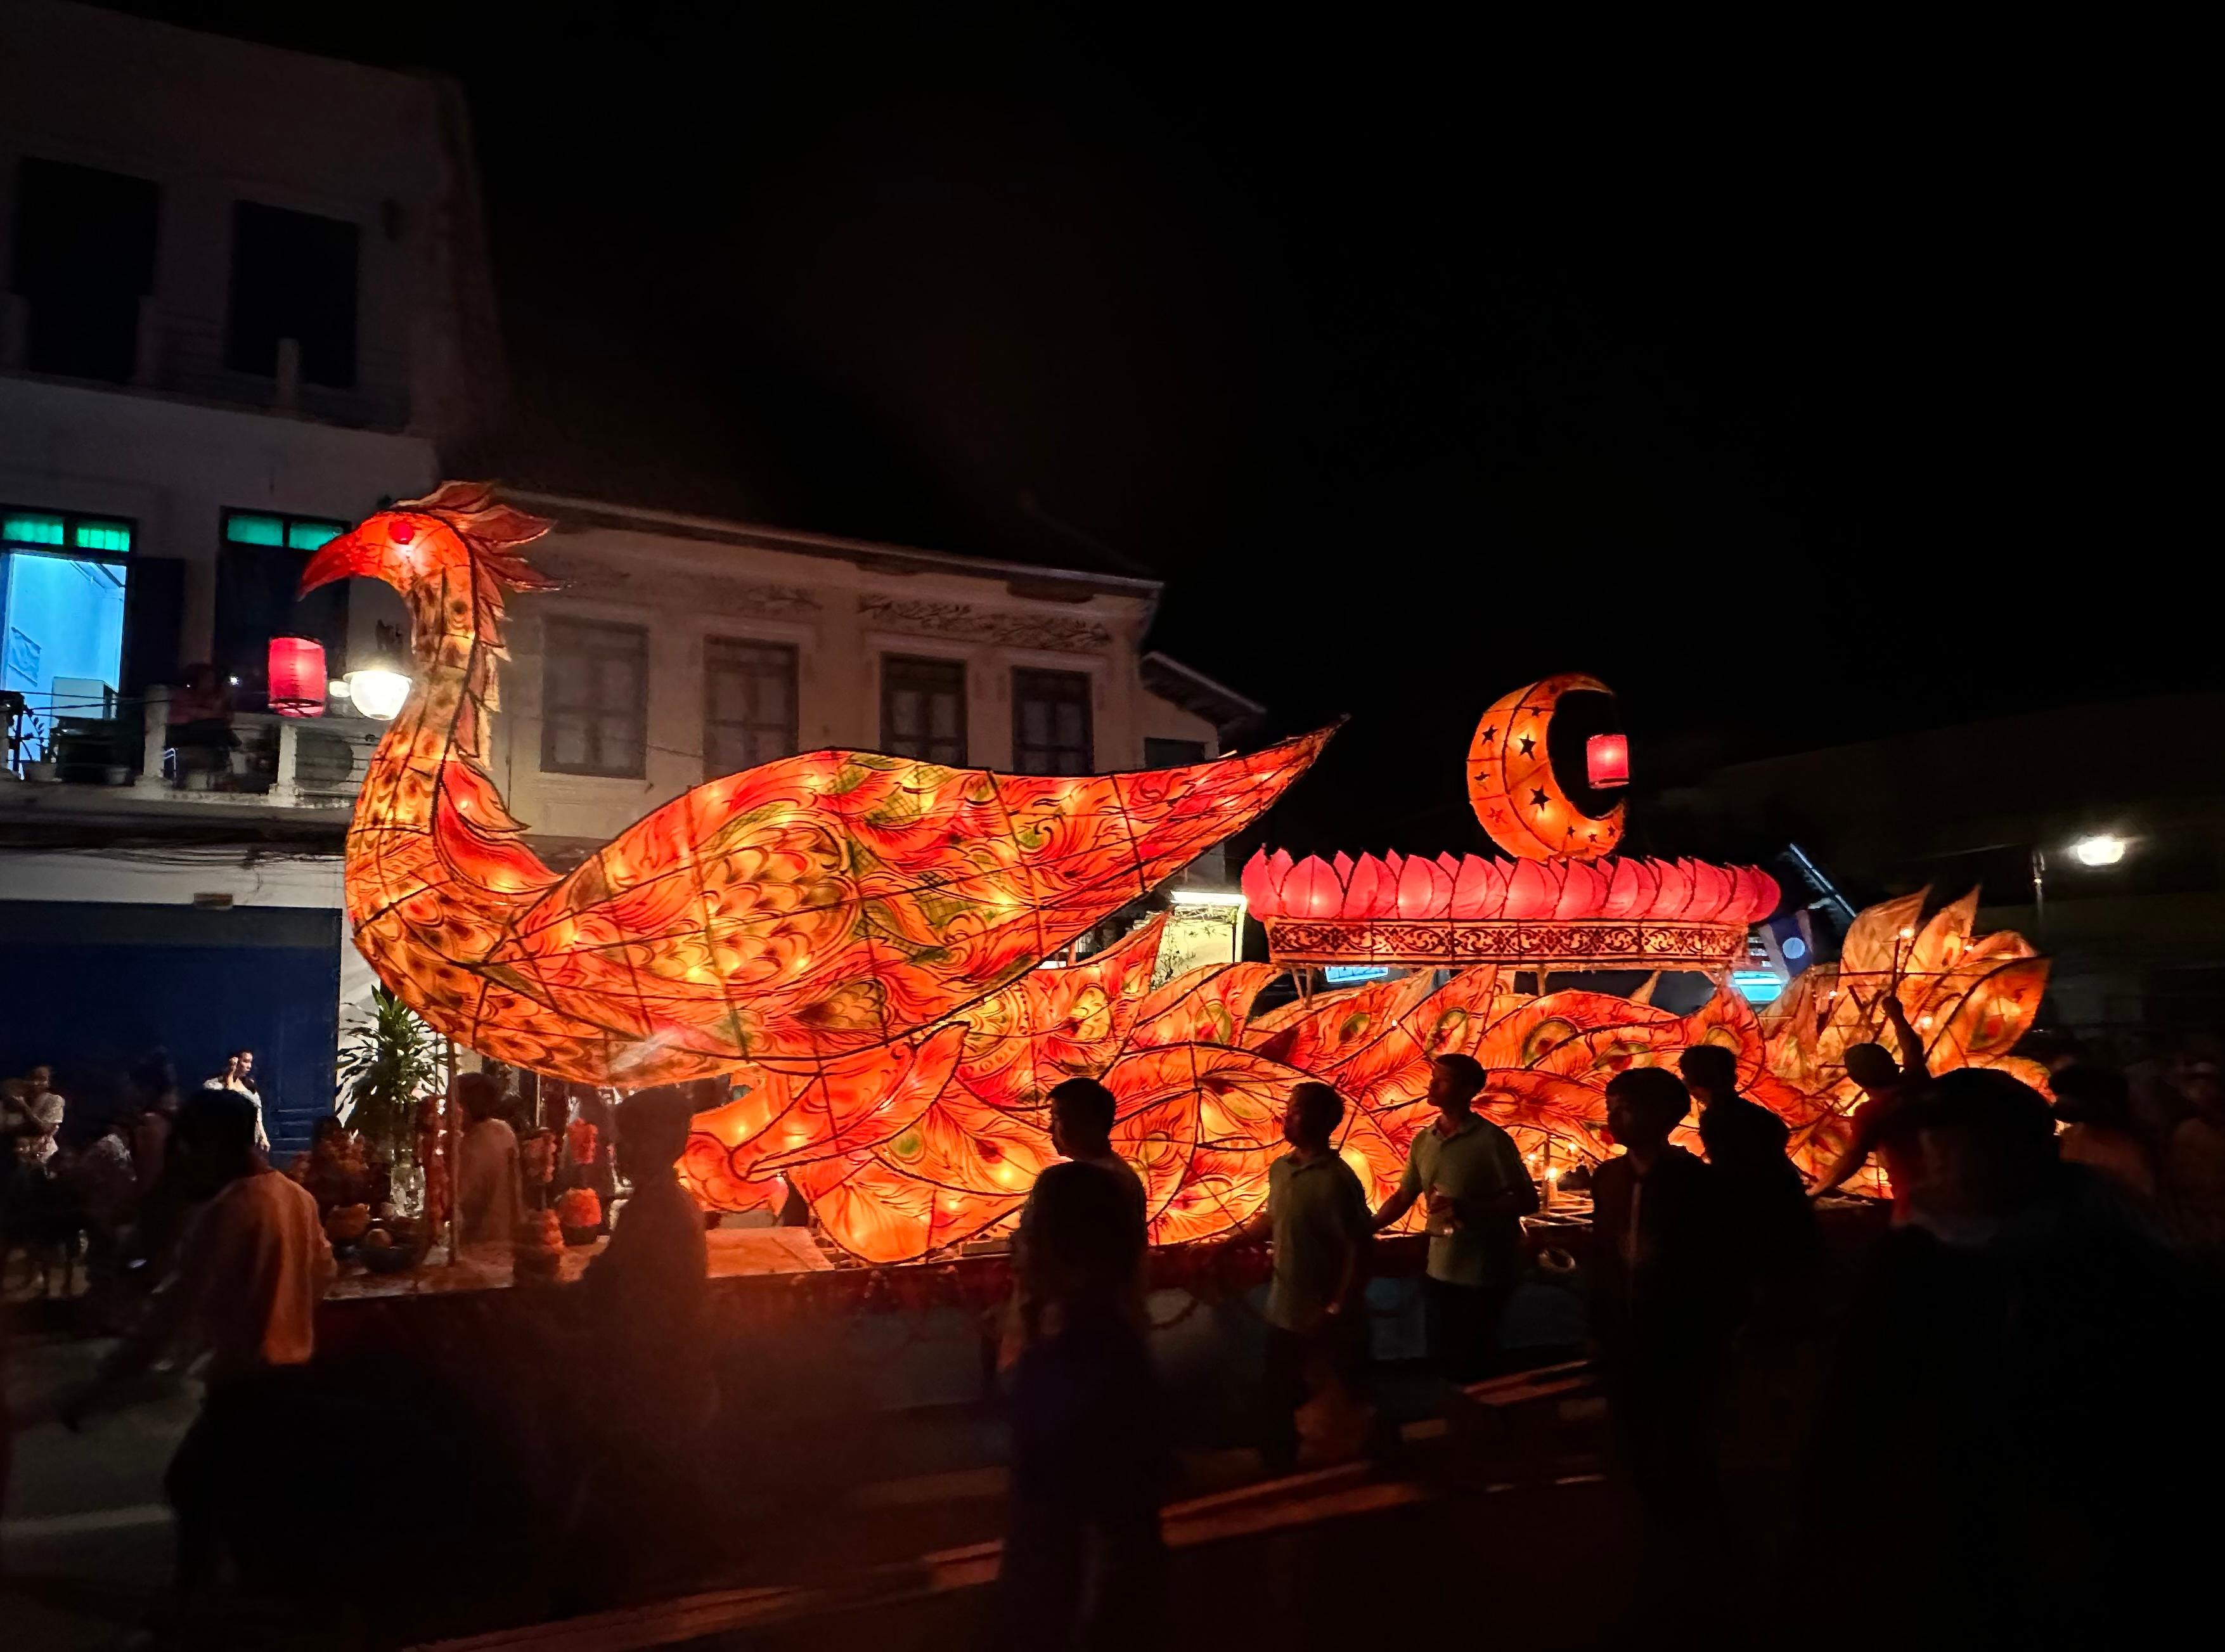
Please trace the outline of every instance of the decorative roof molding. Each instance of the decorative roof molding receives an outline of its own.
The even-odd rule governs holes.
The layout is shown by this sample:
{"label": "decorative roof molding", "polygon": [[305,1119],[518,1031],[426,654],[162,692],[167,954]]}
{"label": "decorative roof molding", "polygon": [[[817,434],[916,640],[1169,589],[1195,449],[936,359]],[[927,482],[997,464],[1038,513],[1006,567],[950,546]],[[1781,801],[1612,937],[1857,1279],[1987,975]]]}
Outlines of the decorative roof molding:
{"label": "decorative roof molding", "polygon": [[565,592],[586,598],[683,607],[707,615],[732,614],[783,619],[817,612],[822,606],[819,593],[807,587],[745,580],[717,575],[659,569],[619,567],[600,559],[571,554],[559,546],[536,550],[536,566],[561,583]]}
{"label": "decorative roof molding", "polygon": [[528,489],[503,488],[504,498],[558,519],[561,531],[605,529],[791,554],[840,559],[867,572],[906,575],[938,573],[1002,579],[1018,594],[1043,596],[1054,600],[1082,601],[1099,594],[1156,602],[1163,587],[1158,579],[1032,565],[704,517]]}
{"label": "decorative roof molding", "polygon": [[898,598],[869,591],[858,596],[858,613],[871,625],[887,630],[993,642],[1003,646],[1074,652],[1103,650],[1111,645],[1113,636],[1107,627],[1094,621],[1071,617],[1019,613],[981,609],[967,603]]}

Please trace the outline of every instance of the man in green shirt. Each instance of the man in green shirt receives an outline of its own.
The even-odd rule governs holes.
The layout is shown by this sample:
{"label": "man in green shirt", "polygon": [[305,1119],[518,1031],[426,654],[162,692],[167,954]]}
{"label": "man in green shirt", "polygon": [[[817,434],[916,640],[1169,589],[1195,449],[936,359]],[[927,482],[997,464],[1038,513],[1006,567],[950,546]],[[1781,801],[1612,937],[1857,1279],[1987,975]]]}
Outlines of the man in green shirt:
{"label": "man in green shirt", "polygon": [[1270,1166],[1268,1198],[1264,1210],[1234,1236],[1235,1244],[1271,1240],[1273,1274],[1265,1313],[1268,1326],[1264,1390],[1263,1456],[1271,1473],[1287,1473],[1296,1465],[1298,1441],[1294,1414],[1309,1396],[1310,1365],[1316,1373],[1331,1373],[1355,1399],[1364,1398],[1367,1332],[1359,1295],[1365,1283],[1364,1251],[1373,1228],[1364,1191],[1356,1175],[1332,1145],[1344,1111],[1343,1099],[1326,1084],[1309,1081],[1294,1085],[1286,1103],[1283,1134],[1293,1150]]}
{"label": "man in green shirt", "polygon": [[1470,1056],[1448,1054],[1434,1061],[1428,1095],[1440,1116],[1414,1137],[1401,1187],[1373,1217],[1378,1231],[1395,1224],[1423,1197],[1429,1240],[1423,1290],[1429,1354],[1451,1380],[1464,1385],[1487,1377],[1497,1352],[1499,1319],[1517,1282],[1522,1253],[1520,1218],[1539,1207],[1536,1189],[1511,1136],[1473,1111],[1473,1102],[1485,1085],[1485,1069]]}

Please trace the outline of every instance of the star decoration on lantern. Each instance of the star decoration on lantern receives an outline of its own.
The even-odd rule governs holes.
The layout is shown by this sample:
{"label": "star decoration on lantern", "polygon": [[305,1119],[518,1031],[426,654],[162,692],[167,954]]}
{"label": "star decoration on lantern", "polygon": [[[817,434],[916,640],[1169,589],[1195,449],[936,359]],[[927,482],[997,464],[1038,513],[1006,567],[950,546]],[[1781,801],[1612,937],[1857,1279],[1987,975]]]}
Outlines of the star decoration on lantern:
{"label": "star decoration on lantern", "polygon": [[1549,735],[1554,709],[1563,693],[1575,690],[1607,693],[1596,679],[1572,674],[1549,678],[1505,695],[1486,712],[1468,752],[1467,777],[1470,801],[1487,832],[1502,850],[1526,859],[1542,860],[1567,856],[1591,861],[1611,852],[1621,836],[1623,806],[1620,803],[1597,814],[1563,791],[1553,769]]}

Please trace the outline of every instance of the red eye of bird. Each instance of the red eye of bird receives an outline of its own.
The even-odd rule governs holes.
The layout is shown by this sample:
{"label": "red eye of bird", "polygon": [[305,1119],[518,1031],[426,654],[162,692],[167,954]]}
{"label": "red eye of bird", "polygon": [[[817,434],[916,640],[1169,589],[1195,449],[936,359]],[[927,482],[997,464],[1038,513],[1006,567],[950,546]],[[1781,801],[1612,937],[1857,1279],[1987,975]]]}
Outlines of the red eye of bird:
{"label": "red eye of bird", "polygon": [[415,524],[406,520],[396,522],[391,530],[390,536],[395,544],[406,545],[413,541],[415,535]]}

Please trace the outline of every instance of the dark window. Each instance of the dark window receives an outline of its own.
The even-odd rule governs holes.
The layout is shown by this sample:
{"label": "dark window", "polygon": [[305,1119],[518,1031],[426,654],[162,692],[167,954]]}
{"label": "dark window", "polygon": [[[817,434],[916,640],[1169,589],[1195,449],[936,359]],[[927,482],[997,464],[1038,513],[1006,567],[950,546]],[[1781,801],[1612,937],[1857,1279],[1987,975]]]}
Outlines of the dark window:
{"label": "dark window", "polygon": [[299,343],[301,377],[307,383],[343,389],[355,385],[358,231],[352,223],[247,202],[236,203],[225,362],[234,370],[266,377],[276,375],[279,340],[289,338]]}
{"label": "dark window", "polygon": [[1208,755],[1204,742],[1198,740],[1155,737],[1146,737],[1144,740],[1144,768],[1153,769],[1193,765],[1205,762]]}
{"label": "dark window", "polygon": [[567,619],[547,622],[543,677],[542,770],[550,772],[638,778],[644,773],[648,633],[640,627]]}
{"label": "dark window", "polygon": [[1014,737],[1014,770],[1019,774],[1082,775],[1092,772],[1091,678],[1084,673],[1016,668],[1013,674]]}
{"label": "dark window", "polygon": [[32,370],[123,382],[131,378],[136,363],[140,300],[153,290],[159,192],[149,180],[73,165],[26,157],[20,165],[11,286],[28,307],[27,364]]}
{"label": "dark window", "polygon": [[960,767],[967,762],[965,667],[962,661],[891,655],[882,660],[882,745],[885,752]]}
{"label": "dark window", "polygon": [[706,717],[704,746],[707,778],[734,773],[796,753],[798,745],[796,699],[797,652],[789,645],[714,637],[707,640],[706,650]]}
{"label": "dark window", "polygon": [[263,512],[227,510],[224,514],[218,571],[213,663],[234,682],[234,704],[244,711],[265,709],[269,646],[272,636],[305,636],[324,644],[328,670],[335,674],[344,670],[347,624],[347,582],[335,582],[302,598],[298,595],[301,575],[313,552],[346,529],[345,522]]}
{"label": "dark window", "polygon": [[33,716],[25,730],[24,757],[48,756],[48,738],[60,718],[107,717],[121,680],[132,524],[125,521],[10,507],[0,510],[0,689],[21,694]]}

